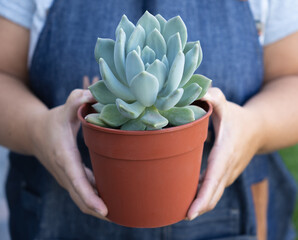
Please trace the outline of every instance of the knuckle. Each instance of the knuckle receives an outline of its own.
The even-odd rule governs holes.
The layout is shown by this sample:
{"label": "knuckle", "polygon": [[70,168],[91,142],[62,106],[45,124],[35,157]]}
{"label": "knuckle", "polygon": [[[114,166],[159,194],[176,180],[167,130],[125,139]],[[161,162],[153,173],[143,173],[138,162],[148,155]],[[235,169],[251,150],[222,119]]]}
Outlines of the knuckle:
{"label": "knuckle", "polygon": [[211,202],[211,204],[210,202],[207,208],[209,212],[210,211],[214,209],[216,205],[216,203],[215,202]]}
{"label": "knuckle", "polygon": [[73,187],[77,193],[79,192],[78,189],[80,188],[81,182],[81,178],[75,177],[77,178],[73,178],[69,177],[71,182],[73,186]]}
{"label": "knuckle", "polygon": [[85,198],[84,196],[83,201],[84,204],[88,210],[93,209],[93,205],[92,201],[88,198]]}

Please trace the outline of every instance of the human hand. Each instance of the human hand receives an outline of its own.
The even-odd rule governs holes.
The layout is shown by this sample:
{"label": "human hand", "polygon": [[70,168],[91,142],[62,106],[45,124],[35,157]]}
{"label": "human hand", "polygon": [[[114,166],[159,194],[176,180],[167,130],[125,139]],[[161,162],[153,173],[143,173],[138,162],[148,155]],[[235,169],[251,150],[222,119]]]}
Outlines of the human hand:
{"label": "human hand", "polygon": [[249,110],[231,102],[227,101],[223,93],[217,88],[210,88],[207,94],[205,95],[204,100],[209,101],[213,106],[212,122],[213,122],[215,133],[215,142],[208,158],[208,163],[207,168],[202,177],[202,181],[200,184],[199,191],[188,212],[187,217],[190,221],[191,220],[204,213],[213,209],[221,197],[226,187],[232,184],[243,171],[259,148],[260,146],[259,138],[260,128],[260,122],[254,114]]}
{"label": "human hand", "polygon": [[99,218],[107,220],[105,217],[108,211],[106,206],[102,200],[98,195],[95,186],[95,180],[92,171],[83,164],[81,158],[76,142],[76,137],[81,124],[77,118],[77,111],[80,105],[87,102],[93,102],[94,100],[89,90],[75,89],[69,96],[65,104],[39,114],[32,125],[34,130],[34,154],[47,169],[55,178],[61,186],[67,190],[73,200],[83,213],[89,214]]}

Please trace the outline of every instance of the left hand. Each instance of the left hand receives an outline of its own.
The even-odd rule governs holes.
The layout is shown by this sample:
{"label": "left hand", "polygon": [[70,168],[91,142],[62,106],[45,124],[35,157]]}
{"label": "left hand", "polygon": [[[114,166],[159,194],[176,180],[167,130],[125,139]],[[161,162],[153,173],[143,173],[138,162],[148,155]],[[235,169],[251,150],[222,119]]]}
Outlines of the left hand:
{"label": "left hand", "polygon": [[214,126],[215,134],[215,142],[208,158],[208,165],[196,198],[188,211],[187,218],[191,220],[204,213],[213,209],[216,205],[223,194],[225,188],[233,183],[236,179],[244,170],[254,155],[258,150],[260,145],[259,141],[260,125],[257,117],[249,110],[231,102],[227,101],[223,93],[217,88],[210,88],[204,99],[213,105],[212,121]]}

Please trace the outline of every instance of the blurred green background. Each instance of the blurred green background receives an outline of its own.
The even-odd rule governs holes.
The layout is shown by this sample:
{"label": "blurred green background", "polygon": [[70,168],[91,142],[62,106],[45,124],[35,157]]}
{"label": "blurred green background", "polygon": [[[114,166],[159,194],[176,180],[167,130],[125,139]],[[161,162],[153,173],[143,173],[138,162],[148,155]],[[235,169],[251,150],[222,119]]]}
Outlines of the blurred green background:
{"label": "blurred green background", "polygon": [[[298,145],[295,146],[281,150],[280,153],[285,163],[290,171],[293,175],[296,180],[296,183],[298,183]],[[293,220],[295,225],[296,231],[296,235],[298,235],[298,199],[296,199],[296,208],[293,216]],[[296,240],[298,240],[298,236],[296,236]]]}

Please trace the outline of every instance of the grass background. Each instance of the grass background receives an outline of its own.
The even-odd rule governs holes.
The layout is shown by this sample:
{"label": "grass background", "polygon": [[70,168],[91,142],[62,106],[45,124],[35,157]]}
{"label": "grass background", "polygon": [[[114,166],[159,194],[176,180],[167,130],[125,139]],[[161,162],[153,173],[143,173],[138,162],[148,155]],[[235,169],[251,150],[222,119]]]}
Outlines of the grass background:
{"label": "grass background", "polygon": [[[293,175],[296,180],[296,183],[298,183],[298,145],[285,149],[281,150],[280,153],[285,163],[290,171]],[[296,208],[293,217],[293,219],[296,231],[296,235],[298,235],[298,197],[296,200]],[[296,236],[296,240],[298,240],[298,236]]]}

